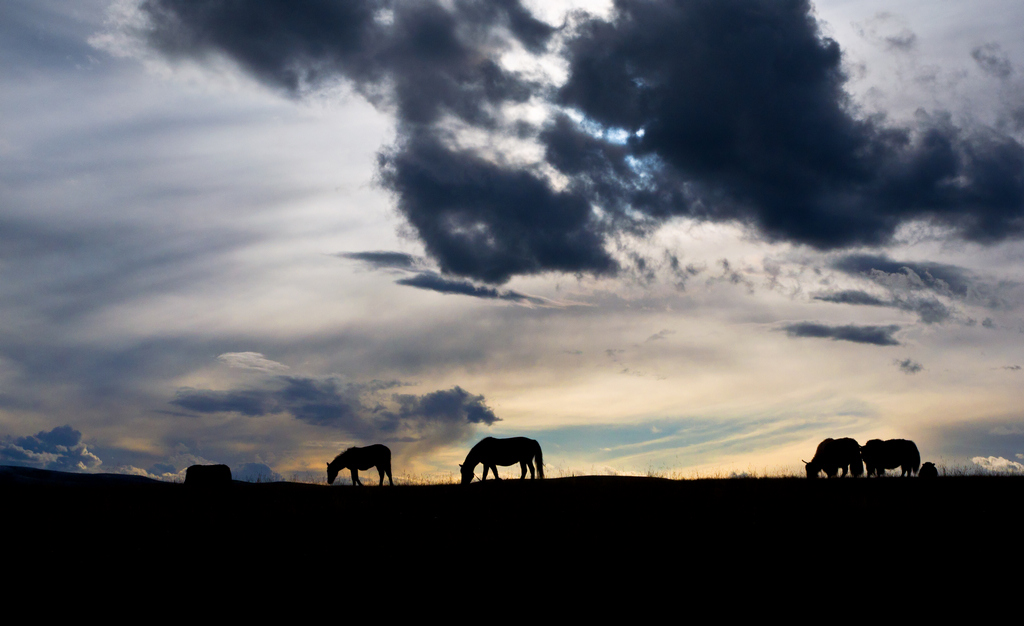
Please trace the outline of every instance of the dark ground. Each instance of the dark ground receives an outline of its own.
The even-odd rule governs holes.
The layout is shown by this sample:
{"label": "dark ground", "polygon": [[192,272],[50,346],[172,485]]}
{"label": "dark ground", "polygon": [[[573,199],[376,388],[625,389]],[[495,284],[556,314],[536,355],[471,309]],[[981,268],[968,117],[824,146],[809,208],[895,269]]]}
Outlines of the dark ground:
{"label": "dark ground", "polygon": [[[801,597],[812,585],[851,590],[883,585],[922,590],[929,580],[965,576],[980,569],[993,576],[1017,573],[1022,561],[1019,518],[1024,479],[1011,477],[975,477],[839,479],[710,479],[689,481],[605,476],[477,483],[470,485],[332,487],[291,483],[234,483],[225,488],[207,490],[125,476],[65,474],[20,468],[0,468],[0,492],[3,496],[7,563],[67,567],[70,554],[81,561],[91,582],[188,580],[198,574],[222,571],[229,580],[252,580],[251,592],[280,577],[300,577],[307,593],[413,593],[427,597],[477,597],[480,592],[519,595],[526,589],[555,586],[589,607],[640,592],[654,598],[685,593],[690,600],[724,589],[752,589],[774,598]],[[728,600],[724,609],[744,610],[745,594]]]}

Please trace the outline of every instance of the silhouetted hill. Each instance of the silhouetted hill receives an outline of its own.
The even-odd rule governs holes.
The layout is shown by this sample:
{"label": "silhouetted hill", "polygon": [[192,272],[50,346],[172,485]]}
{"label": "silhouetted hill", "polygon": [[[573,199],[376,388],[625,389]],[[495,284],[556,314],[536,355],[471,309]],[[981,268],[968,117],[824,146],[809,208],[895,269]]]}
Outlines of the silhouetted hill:
{"label": "silhouetted hill", "polygon": [[998,566],[997,555],[1019,547],[1018,533],[1000,534],[1000,513],[1016,506],[1024,481],[1013,477],[945,477],[930,481],[917,479],[716,479],[680,481],[652,478],[592,476],[531,481],[509,480],[464,485],[335,487],[292,483],[233,483],[228,488],[206,490],[118,475],[81,475],[0,467],[0,485],[11,526],[7,536],[17,538],[7,552],[18,562],[47,562],[64,557],[69,549],[86,556],[98,576],[117,576],[133,568],[183,575],[206,568],[228,568],[237,575],[268,571],[321,572],[324,578],[312,577],[310,592],[347,583],[344,568],[355,567],[358,581],[407,581],[436,593],[563,580],[578,588],[602,583],[705,586],[742,580],[774,590],[814,583],[835,584],[893,580],[912,585],[920,575],[961,562]]}

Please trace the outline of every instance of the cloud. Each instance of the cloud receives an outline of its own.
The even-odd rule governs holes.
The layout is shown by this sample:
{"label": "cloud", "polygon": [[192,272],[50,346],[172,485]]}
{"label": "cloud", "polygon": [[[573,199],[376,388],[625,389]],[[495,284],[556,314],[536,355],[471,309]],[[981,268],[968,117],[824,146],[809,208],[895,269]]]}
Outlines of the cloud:
{"label": "cloud", "polygon": [[891,302],[879,298],[866,292],[859,290],[845,290],[831,293],[820,293],[812,295],[813,299],[829,302],[843,304],[874,306],[879,306],[884,307],[891,306]]}
{"label": "cloud", "polygon": [[[913,124],[898,126],[882,117],[858,117],[849,97],[839,44],[823,35],[807,0],[618,0],[607,18],[574,12],[562,30],[534,18],[518,0],[316,2],[144,0],[141,25],[123,27],[168,59],[205,62],[224,57],[258,80],[295,98],[342,82],[397,119],[397,140],[378,154],[379,180],[442,272],[498,285],[514,276],[552,271],[609,275],[621,270],[606,245],[623,233],[646,234],[672,218],[741,223],[768,240],[803,244],[823,250],[890,243],[900,225],[921,219],[944,227],[955,237],[986,244],[1024,235],[1024,147],[1013,137],[972,122],[960,128],[947,113],[920,113]],[[560,54],[568,76],[560,85],[540,71],[517,70],[503,60],[510,54],[542,68],[546,55]],[[997,47],[977,47],[974,57],[986,72],[1002,75],[1008,71]],[[884,37],[890,47],[912,49],[916,37],[906,29]],[[547,121],[527,120],[515,113],[527,104],[547,112]]]}
{"label": "cloud", "polygon": [[966,269],[951,265],[929,262],[911,262],[894,260],[884,255],[858,254],[839,255],[831,264],[832,268],[850,275],[860,276],[887,287],[911,291],[930,291],[940,295],[965,299],[977,294],[979,287],[983,285],[979,279]]}
{"label": "cloud", "polygon": [[178,390],[170,404],[197,414],[216,413],[237,413],[251,418],[277,414],[288,414],[305,423],[339,430],[365,443],[381,441],[404,441],[428,448],[459,441],[469,436],[476,424],[490,425],[499,420],[482,395],[474,395],[457,386],[423,395],[384,393],[404,384],[398,381],[373,381],[366,383],[348,383],[332,377],[314,378],[291,376],[278,376],[260,387],[221,391],[186,388]]}
{"label": "cloud", "polygon": [[833,326],[808,322],[785,325],[782,329],[791,337],[804,337],[823,338],[884,346],[901,345],[893,336],[901,327],[897,325],[881,326],[859,326],[855,325]]}
{"label": "cloud", "polygon": [[955,302],[995,309],[1010,307],[1008,298],[1015,298],[1012,292],[1018,290],[1018,284],[1006,280],[994,284],[966,269],[951,265],[929,262],[910,262],[893,260],[884,255],[857,254],[840,255],[830,263],[831,267],[843,273],[869,282],[886,290],[889,296],[884,299],[862,290],[855,289],[813,294],[814,299],[836,303],[887,307],[917,313],[923,323],[934,324],[949,321],[969,322],[966,316],[957,308]]}
{"label": "cloud", "polygon": [[662,340],[675,333],[675,331],[668,329],[664,329],[646,338],[645,342],[657,341]]}
{"label": "cloud", "polygon": [[974,48],[971,52],[972,57],[984,72],[994,77],[1001,79],[1005,79],[1012,75],[1013,71],[1013,67],[1006,54],[997,43],[988,43]]}
{"label": "cloud", "polygon": [[273,471],[270,467],[262,463],[249,462],[237,467],[231,468],[233,480],[249,482],[282,482],[284,479],[281,475]]}
{"label": "cloud", "polygon": [[343,258],[361,261],[375,269],[392,269],[411,270],[422,264],[422,259],[413,255],[399,252],[387,251],[368,251],[366,252],[338,253],[336,256]]}
{"label": "cloud", "polygon": [[396,284],[414,287],[446,294],[455,294],[464,295],[487,299],[498,299],[523,304],[546,306],[554,304],[547,299],[524,294],[511,290],[501,290],[490,287],[474,285],[473,283],[463,280],[447,278],[431,272],[423,272],[411,277],[398,280]]}
{"label": "cloud", "polygon": [[978,465],[983,469],[987,471],[999,473],[1019,473],[1024,472],[1024,464],[1006,459],[1002,457],[992,456],[986,457],[976,456],[971,459],[974,464]]}
{"label": "cloud", "polygon": [[894,364],[898,366],[900,370],[909,375],[916,374],[924,369],[920,363],[916,362],[909,358],[902,360],[894,360]]}
{"label": "cloud", "polygon": [[905,298],[895,297],[889,300],[883,300],[862,290],[844,290],[839,292],[814,294],[812,299],[841,304],[887,307],[918,313],[922,322],[929,324],[940,323],[949,319],[952,315],[951,309],[933,297],[922,298],[918,297]]}
{"label": "cloud", "polygon": [[65,425],[46,431],[41,431],[35,435],[16,438],[7,437],[0,441],[0,463],[11,465],[33,467],[61,471],[87,471],[99,466],[102,462],[97,456],[91,453],[81,441],[82,434],[69,425]]}
{"label": "cloud", "polygon": [[289,369],[286,365],[267,359],[262,354],[255,352],[237,352],[235,353],[225,353],[218,356],[217,359],[232,368],[247,369],[265,372],[277,372]]}

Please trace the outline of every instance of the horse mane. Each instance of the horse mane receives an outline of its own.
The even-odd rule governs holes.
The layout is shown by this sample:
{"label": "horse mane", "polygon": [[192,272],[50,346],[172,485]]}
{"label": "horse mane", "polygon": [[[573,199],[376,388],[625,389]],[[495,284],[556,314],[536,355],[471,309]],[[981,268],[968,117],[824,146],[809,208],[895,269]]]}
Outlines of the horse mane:
{"label": "horse mane", "polygon": [[356,446],[351,446],[336,456],[329,465],[332,465],[338,462],[350,452],[356,448]]}

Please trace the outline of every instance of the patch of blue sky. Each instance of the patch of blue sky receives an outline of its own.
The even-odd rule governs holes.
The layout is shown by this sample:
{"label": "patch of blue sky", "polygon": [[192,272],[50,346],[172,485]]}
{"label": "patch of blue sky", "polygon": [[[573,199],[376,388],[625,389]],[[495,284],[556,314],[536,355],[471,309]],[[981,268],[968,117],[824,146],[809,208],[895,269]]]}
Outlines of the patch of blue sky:
{"label": "patch of blue sky", "polygon": [[632,136],[641,137],[644,135],[644,129],[633,132],[621,127],[608,127],[574,109],[566,109],[564,112],[574,121],[578,124],[581,129],[592,136],[612,144],[625,145]]}
{"label": "patch of blue sky", "polygon": [[609,463],[626,457],[657,456],[661,453],[675,453],[681,465],[698,464],[721,455],[752,454],[806,439],[809,432],[821,429],[824,423],[837,432],[857,421],[841,415],[816,419],[794,419],[782,416],[756,419],[700,419],[661,420],[625,425],[595,425],[573,426],[547,430],[506,432],[496,427],[491,434],[496,437],[525,436],[536,439],[541,443],[547,461],[562,456],[595,463]]}

